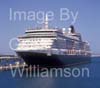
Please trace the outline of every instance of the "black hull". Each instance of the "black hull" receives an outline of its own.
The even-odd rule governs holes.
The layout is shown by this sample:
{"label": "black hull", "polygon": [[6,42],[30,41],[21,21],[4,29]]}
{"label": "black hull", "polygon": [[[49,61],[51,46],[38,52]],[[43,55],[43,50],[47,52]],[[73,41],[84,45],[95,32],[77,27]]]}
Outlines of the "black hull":
{"label": "black hull", "polygon": [[74,56],[70,55],[53,55],[49,56],[46,54],[41,53],[27,52],[16,52],[18,55],[19,56],[22,58],[23,58],[27,65],[34,65],[49,66],[65,66],[66,64],[66,66],[70,65],[83,63],[90,62],[91,61],[91,57],[89,56],[82,56],[72,55]]}

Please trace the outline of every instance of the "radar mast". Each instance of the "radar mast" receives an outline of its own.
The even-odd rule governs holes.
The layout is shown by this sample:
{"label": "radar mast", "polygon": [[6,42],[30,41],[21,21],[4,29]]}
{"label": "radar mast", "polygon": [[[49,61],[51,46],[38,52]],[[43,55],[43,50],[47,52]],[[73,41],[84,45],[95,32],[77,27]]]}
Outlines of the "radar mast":
{"label": "radar mast", "polygon": [[46,13],[44,25],[45,29],[48,29],[48,15]]}

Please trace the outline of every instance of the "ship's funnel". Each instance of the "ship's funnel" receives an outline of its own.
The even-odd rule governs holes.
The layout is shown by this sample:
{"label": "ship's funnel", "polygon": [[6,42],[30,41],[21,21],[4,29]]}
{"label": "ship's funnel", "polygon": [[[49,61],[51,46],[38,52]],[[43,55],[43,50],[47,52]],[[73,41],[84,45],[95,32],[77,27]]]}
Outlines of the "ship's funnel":
{"label": "ship's funnel", "polygon": [[75,30],[73,25],[71,25],[68,29],[68,33],[75,33]]}

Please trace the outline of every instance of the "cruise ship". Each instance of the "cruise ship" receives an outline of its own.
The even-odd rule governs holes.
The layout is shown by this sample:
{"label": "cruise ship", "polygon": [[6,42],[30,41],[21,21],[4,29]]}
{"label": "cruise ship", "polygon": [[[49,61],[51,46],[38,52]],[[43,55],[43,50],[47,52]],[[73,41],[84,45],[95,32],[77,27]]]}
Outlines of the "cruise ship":
{"label": "cruise ship", "polygon": [[83,41],[81,35],[81,34],[76,32],[74,27],[72,24],[68,29],[66,28],[61,28],[63,29],[55,28],[49,28],[48,23],[48,17],[45,18],[44,27],[42,28],[29,29],[25,31],[25,35],[24,33],[23,35],[18,37],[18,42],[19,42],[17,47],[15,51],[19,57],[20,57],[24,60],[27,65],[34,65],[51,66],[56,66],[72,64],[77,63],[90,62],[91,60],[91,52],[89,43],[87,41]]}

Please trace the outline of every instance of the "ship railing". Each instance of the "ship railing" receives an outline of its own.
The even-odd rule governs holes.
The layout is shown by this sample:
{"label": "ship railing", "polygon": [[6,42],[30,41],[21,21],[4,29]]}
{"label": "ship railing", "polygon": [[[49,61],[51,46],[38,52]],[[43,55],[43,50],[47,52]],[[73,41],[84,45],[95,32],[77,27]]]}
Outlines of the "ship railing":
{"label": "ship railing", "polygon": [[90,53],[88,52],[83,50],[79,50],[71,49],[66,51],[67,55],[82,55],[86,56]]}
{"label": "ship railing", "polygon": [[89,51],[81,50],[69,49],[70,50],[66,49],[68,50],[64,49],[49,49],[47,52],[47,53],[52,54],[67,55],[77,55],[90,56],[91,54],[91,52]]}

